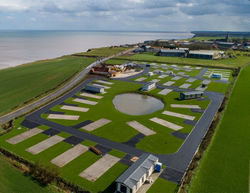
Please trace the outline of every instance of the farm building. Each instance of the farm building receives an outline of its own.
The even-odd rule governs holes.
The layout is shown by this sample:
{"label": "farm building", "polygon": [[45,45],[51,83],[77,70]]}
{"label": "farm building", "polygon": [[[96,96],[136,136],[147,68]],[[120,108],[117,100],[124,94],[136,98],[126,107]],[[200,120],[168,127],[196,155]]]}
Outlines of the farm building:
{"label": "farm building", "polygon": [[213,78],[221,79],[222,78],[222,74],[216,73],[212,73],[210,77]]}
{"label": "farm building", "polygon": [[140,158],[127,169],[116,181],[116,192],[119,193],[136,193],[138,190],[151,175],[155,170],[156,166],[158,162],[158,158],[150,154],[143,154]]}
{"label": "farm building", "polygon": [[196,50],[194,51],[190,51],[188,57],[191,58],[206,59],[216,59],[221,57],[224,56],[224,52],[222,51],[218,51],[202,50]]}
{"label": "farm building", "polygon": [[204,94],[204,92],[197,91],[193,91],[191,92],[181,92],[180,95],[180,99],[182,100],[189,99],[193,99],[202,97]]}
{"label": "farm building", "polygon": [[154,82],[150,82],[144,85],[143,86],[141,90],[144,91],[148,91],[153,89],[156,88],[156,83]]}
{"label": "farm building", "polygon": [[176,49],[170,50],[172,49],[161,49],[158,53],[159,56],[163,56],[174,57],[186,57],[187,53],[185,50],[180,50]]}
{"label": "farm building", "polygon": [[105,92],[103,87],[99,86],[98,86],[87,84],[85,88],[86,92],[87,91],[98,93],[104,93]]}

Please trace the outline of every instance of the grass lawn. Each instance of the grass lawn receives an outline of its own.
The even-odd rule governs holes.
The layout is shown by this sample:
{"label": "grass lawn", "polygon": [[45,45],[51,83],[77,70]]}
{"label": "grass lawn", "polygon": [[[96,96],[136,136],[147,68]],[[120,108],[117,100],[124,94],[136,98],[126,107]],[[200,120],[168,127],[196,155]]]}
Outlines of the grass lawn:
{"label": "grass lawn", "polygon": [[107,64],[112,65],[116,65],[123,64],[129,61],[128,59],[128,61],[124,60],[115,59],[112,59],[108,60],[104,63]]}
{"label": "grass lawn", "polygon": [[[97,193],[97,192],[106,190],[113,182],[118,176],[126,170],[128,166],[120,163],[116,164],[95,182],[91,182],[79,176],[82,171],[87,168],[102,157],[95,154],[90,151],[87,151],[60,169],[59,167],[60,175],[61,176],[66,179],[83,187],[83,188],[91,191]],[[52,160],[52,159],[73,147],[71,145],[65,142],[60,142],[57,144],[36,155],[34,155],[24,150],[48,138],[46,135],[41,133],[15,145],[9,144],[5,140],[17,135],[28,130],[26,128],[18,129],[15,128],[10,132],[0,137],[0,146],[5,149],[18,155],[34,163],[39,160],[42,165],[49,166],[57,167],[49,162]],[[115,150],[111,150],[110,154],[120,158],[126,154]],[[85,140],[81,144],[88,145],[94,145],[96,144]],[[64,132],[58,134],[58,135],[65,136]]]}
{"label": "grass lawn", "polygon": [[101,47],[103,48],[98,48],[90,49],[92,50],[88,52],[78,53],[75,55],[88,56],[105,57],[120,53],[120,52],[128,50],[130,48],[116,47]]}
{"label": "grass lawn", "polygon": [[193,193],[200,192],[198,193],[223,192],[231,193],[240,192],[249,192],[249,163],[250,153],[249,149],[250,133],[249,121],[250,119],[249,106],[250,88],[248,83],[250,75],[250,65],[247,65],[240,73],[230,98],[222,119],[217,128],[211,143],[204,155],[202,159],[197,172],[191,184],[189,192]]}
{"label": "grass lawn", "polygon": [[25,102],[35,98],[36,97],[41,97],[43,93],[52,89],[58,86],[59,84],[68,79],[91,63],[96,60],[93,58],[87,58],[66,56],[64,57],[48,60],[38,61],[33,63],[22,65],[16,67],[5,69],[0,71],[0,80],[1,84],[0,89],[0,115],[9,112],[15,108],[24,104]]}
{"label": "grass lawn", "polygon": [[177,184],[174,183],[163,179],[162,178],[158,178],[150,188],[147,192],[148,193],[176,193],[178,191],[178,187]]}
{"label": "grass lawn", "polygon": [[248,63],[249,63],[249,57],[241,55],[236,58],[231,58],[216,60],[196,59],[191,58],[171,57],[167,57],[157,56],[149,54],[136,54],[132,56],[123,56],[117,57],[123,59],[130,60],[147,61],[151,62],[166,63],[178,64],[185,65],[198,65],[211,66],[230,67],[237,67],[242,66]]}
{"label": "grass lawn", "polygon": [[[171,108],[169,104],[197,104],[201,106],[201,108],[205,109],[209,103],[209,100],[201,101],[194,100],[184,101],[175,100],[180,96],[178,92],[172,92],[165,96],[158,94],[161,90],[155,89],[147,93],[156,97],[163,101],[165,105],[164,109],[151,114],[135,116],[125,114],[115,109],[115,108],[112,102],[113,98],[118,94],[126,92],[137,92],[141,88],[140,84],[117,81],[111,81],[114,83],[111,88],[106,90],[107,92],[102,99],[88,99],[93,101],[97,101],[98,105],[92,106],[73,102],[73,97],[66,100],[67,103],[77,104],[81,107],[88,107],[90,108],[88,112],[78,112],[60,109],[61,105],[54,106],[51,110],[55,111],[64,112],[69,115],[79,115],[80,117],[78,121],[66,120],[51,120],[60,124],[69,126],[74,125],[87,120],[95,121],[102,118],[105,118],[112,121],[110,123],[91,132],[92,134],[112,140],[118,142],[126,142],[138,133],[138,131],[127,125],[126,122],[136,120],[152,130],[156,131],[157,134],[146,137],[137,144],[137,147],[144,150],[155,153],[172,153],[176,151],[184,141],[171,135],[174,130],[162,126],[149,120],[150,118],[157,117],[184,127],[179,132],[188,133],[192,130],[193,126],[183,123],[183,119],[165,115],[162,114],[163,110],[167,109],[172,111],[195,116],[195,120],[199,120],[201,114],[197,113],[193,113],[190,109],[183,109]],[[48,114],[43,114],[42,117],[47,118]],[[82,130],[84,133],[89,131]],[[80,96],[80,92],[76,94]]]}
{"label": "grass lawn", "polygon": [[50,193],[54,193],[58,192],[52,185],[45,187],[40,186],[36,181],[32,180],[30,176],[25,176],[19,171],[8,163],[8,161],[1,153],[0,156],[0,192],[5,193]]}

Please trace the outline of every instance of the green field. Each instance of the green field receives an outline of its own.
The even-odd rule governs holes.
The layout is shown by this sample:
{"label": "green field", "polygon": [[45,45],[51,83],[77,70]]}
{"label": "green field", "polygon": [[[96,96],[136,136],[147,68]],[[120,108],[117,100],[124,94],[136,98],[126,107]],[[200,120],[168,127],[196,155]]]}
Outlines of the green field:
{"label": "green field", "polygon": [[117,47],[104,47],[102,48],[97,48],[91,49],[91,51],[87,52],[79,53],[75,54],[81,56],[86,56],[101,57],[105,57],[114,55],[127,50],[129,48]]}
{"label": "green field", "polygon": [[117,58],[129,60],[146,61],[151,62],[168,63],[172,64],[189,65],[196,65],[209,66],[214,67],[212,66],[227,67],[233,67],[233,68],[245,65],[245,64],[249,63],[249,57],[241,55],[236,58],[231,58],[215,60],[197,59],[189,58],[173,57],[169,57],[157,56],[150,54],[136,54],[132,56],[121,56]]}
{"label": "green field", "polygon": [[75,74],[85,68],[85,67],[96,60],[94,58],[90,58],[76,57],[66,56],[64,57],[48,60],[39,61],[28,64],[22,65],[16,67],[5,69],[0,71],[0,80],[1,84],[0,89],[0,115],[9,112],[15,108],[24,104],[25,102],[35,98],[36,97],[41,97],[43,93],[52,89],[56,87],[64,81],[70,78]]}
{"label": "green field", "polygon": [[204,154],[196,174],[191,184],[189,192],[194,193],[218,193],[224,192],[229,193],[234,193],[239,192],[245,193],[249,191],[249,160],[250,156],[249,145],[250,137],[249,122],[250,118],[249,107],[250,88],[248,83],[250,75],[250,64],[243,69],[239,75],[225,111],[223,117],[216,130],[214,136],[210,145]]}
{"label": "green field", "polygon": [[[193,113],[190,109],[183,109],[171,108],[169,104],[197,104],[201,106],[201,108],[205,109],[209,103],[209,100],[201,101],[194,100],[184,101],[175,100],[180,96],[178,92],[172,92],[165,96],[157,93],[161,91],[159,88],[146,93],[156,97],[163,101],[165,105],[164,109],[151,114],[134,116],[122,113],[120,111],[116,110],[112,102],[113,99],[117,94],[131,92],[143,93],[138,90],[142,87],[140,84],[117,81],[111,81],[114,83],[104,96],[103,99],[88,99],[99,103],[95,106],[91,106],[86,104],[82,104],[72,101],[75,98],[70,98],[65,101],[66,103],[77,104],[81,107],[90,108],[89,112],[78,112],[60,109],[61,105],[54,106],[51,110],[61,112],[65,112],[65,114],[72,115],[72,114],[80,116],[79,120],[75,121],[69,120],[50,120],[60,124],[69,126],[77,124],[87,120],[95,121],[102,118],[105,118],[112,121],[112,122],[91,132],[92,134],[112,140],[118,142],[126,142],[138,133],[138,131],[127,125],[126,122],[136,120],[152,130],[156,131],[157,134],[146,137],[137,144],[136,147],[149,152],[166,154],[175,152],[184,141],[171,135],[173,130],[160,125],[149,120],[150,118],[157,117],[167,120],[183,127],[179,132],[188,133],[192,130],[193,126],[189,125],[183,123],[183,119],[162,114],[163,110],[168,110],[185,114],[195,116],[195,120],[199,120],[201,114],[197,113]],[[42,117],[47,118],[49,114],[43,114]],[[80,92],[75,95],[80,96]],[[109,112],[107,115],[107,108]],[[81,130],[87,132],[89,131]]]}
{"label": "green field", "polygon": [[1,153],[0,155],[0,192],[3,193],[15,193],[13,192],[20,193],[54,193],[59,192],[52,186],[42,187],[28,176],[26,176],[19,171],[8,163],[8,161]]}

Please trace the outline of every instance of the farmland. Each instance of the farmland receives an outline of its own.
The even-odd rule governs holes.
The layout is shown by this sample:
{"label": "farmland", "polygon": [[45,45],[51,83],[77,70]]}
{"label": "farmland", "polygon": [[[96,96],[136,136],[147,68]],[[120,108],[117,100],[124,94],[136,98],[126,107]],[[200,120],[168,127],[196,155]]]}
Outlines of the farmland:
{"label": "farmland", "polygon": [[67,56],[63,57],[49,60],[38,61],[33,63],[23,65],[12,68],[5,69],[0,71],[0,80],[1,84],[0,91],[0,116],[22,105],[28,101],[33,100],[46,94],[57,87],[65,81],[69,79],[78,72],[85,68],[86,66],[95,61],[95,59],[91,58],[84,58],[76,57]]}

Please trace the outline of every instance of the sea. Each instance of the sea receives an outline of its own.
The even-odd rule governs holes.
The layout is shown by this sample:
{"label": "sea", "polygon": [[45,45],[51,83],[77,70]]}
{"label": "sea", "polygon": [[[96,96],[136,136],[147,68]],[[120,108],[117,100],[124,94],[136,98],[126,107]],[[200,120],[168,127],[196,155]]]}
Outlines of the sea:
{"label": "sea", "polygon": [[25,31],[17,30],[2,30],[0,33],[0,69],[11,67],[26,63],[32,62],[37,60],[48,59],[79,52],[84,52],[91,48],[95,48],[99,47],[110,46],[135,43],[142,42],[146,40],[165,39],[183,39],[192,37],[194,34],[187,32],[135,32],[89,31],[49,31],[23,30]]}

